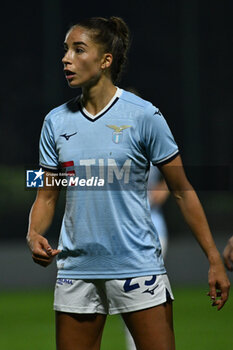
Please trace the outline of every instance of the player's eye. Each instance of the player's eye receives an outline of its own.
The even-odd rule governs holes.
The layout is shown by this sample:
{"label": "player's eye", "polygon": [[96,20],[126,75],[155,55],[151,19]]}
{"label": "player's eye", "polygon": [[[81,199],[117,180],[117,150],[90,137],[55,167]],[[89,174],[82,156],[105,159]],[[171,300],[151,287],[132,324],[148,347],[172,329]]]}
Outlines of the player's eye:
{"label": "player's eye", "polygon": [[63,47],[64,52],[65,54],[68,50],[68,47],[66,46]]}
{"label": "player's eye", "polygon": [[84,49],[80,47],[77,47],[75,50],[76,53],[80,54],[84,52]]}

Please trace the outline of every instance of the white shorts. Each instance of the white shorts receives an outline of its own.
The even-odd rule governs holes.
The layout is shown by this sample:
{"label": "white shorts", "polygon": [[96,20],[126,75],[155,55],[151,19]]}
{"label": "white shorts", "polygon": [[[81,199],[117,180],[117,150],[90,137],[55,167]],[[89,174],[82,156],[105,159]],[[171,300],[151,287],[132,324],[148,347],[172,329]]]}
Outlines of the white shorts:
{"label": "white shorts", "polygon": [[58,278],[55,286],[54,305],[54,310],[64,312],[85,314],[83,313],[117,314],[141,310],[165,303],[168,300],[174,300],[170,284],[166,274],[149,276],[124,279],[111,279],[81,280],[62,278]]}

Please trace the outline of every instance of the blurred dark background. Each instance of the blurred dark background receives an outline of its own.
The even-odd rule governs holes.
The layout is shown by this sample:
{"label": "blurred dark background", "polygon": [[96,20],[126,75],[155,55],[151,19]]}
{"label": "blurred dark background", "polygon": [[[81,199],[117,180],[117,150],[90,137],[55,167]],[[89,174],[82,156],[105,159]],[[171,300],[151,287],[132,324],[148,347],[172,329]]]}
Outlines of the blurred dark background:
{"label": "blurred dark background", "polygon": [[[1,120],[0,133],[0,209],[1,228],[0,241],[24,242],[27,228],[28,214],[36,192],[25,190],[25,170],[38,163],[38,142],[43,119],[51,109],[77,95],[80,91],[69,89],[64,78],[61,60],[63,55],[63,43],[65,34],[71,25],[86,17],[95,16],[121,16],[127,23],[131,31],[132,42],[127,66],[119,86],[123,88],[133,87],[146,99],[150,100],[159,108],[166,118],[178,143],[188,176],[196,188],[204,206],[215,236],[225,239],[233,233],[232,220],[233,197],[232,192],[232,161],[233,157],[232,116],[232,92],[233,33],[232,24],[233,2],[229,0],[219,1],[184,0],[138,1],[80,1],[45,0],[36,2],[28,1],[10,1],[4,3],[1,13],[1,57],[0,116]],[[186,233],[187,229],[172,199],[169,199],[164,208],[170,234],[171,242]],[[50,234],[51,239],[57,240],[63,205],[62,196]]]}

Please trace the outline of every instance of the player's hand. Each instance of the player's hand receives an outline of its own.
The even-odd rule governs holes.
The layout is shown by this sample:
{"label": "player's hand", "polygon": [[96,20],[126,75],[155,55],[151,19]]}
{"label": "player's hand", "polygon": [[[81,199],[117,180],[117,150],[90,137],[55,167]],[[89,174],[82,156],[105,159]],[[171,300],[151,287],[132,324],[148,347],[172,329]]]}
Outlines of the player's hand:
{"label": "player's hand", "polygon": [[30,249],[32,253],[32,258],[34,262],[44,267],[46,267],[50,264],[52,263],[53,259],[60,251],[61,250],[52,249],[52,248],[49,244],[46,238],[38,234],[31,236],[27,237],[27,241]]}
{"label": "player's hand", "polygon": [[226,266],[228,270],[233,271],[233,235],[229,240],[223,252],[223,257],[225,265]]}
{"label": "player's hand", "polygon": [[216,306],[219,311],[224,305],[227,300],[229,295],[230,283],[225,271],[224,267],[221,261],[220,263],[210,265],[208,278],[209,280],[209,291],[208,295],[209,295],[212,301],[212,306]]}

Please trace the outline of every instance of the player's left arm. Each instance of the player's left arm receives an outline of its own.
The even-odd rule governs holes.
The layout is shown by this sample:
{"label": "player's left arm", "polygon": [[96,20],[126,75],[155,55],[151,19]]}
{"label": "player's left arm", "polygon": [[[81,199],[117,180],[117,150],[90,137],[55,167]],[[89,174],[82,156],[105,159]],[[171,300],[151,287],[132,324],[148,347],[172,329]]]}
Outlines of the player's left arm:
{"label": "player's left arm", "polygon": [[209,286],[209,295],[213,302],[212,306],[216,306],[219,311],[228,299],[230,283],[226,274],[223,263],[212,236],[204,211],[196,193],[186,177],[180,156],[178,155],[177,157],[169,162],[159,166],[159,168],[162,173],[171,192],[175,198],[185,220],[186,221],[207,257],[209,262],[209,272],[208,276]]}

